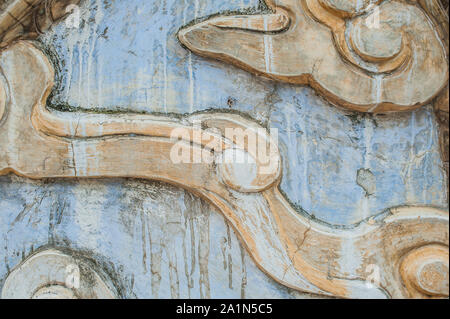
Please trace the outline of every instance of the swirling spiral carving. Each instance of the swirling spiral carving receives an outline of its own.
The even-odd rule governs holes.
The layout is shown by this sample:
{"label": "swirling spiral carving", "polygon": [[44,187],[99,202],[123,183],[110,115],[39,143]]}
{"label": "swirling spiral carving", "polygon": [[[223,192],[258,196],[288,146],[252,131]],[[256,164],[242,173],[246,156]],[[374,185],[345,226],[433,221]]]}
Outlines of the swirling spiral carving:
{"label": "swirling spiral carving", "polygon": [[118,297],[109,277],[108,279],[104,274],[101,277],[98,272],[91,267],[91,263],[79,256],[72,256],[56,249],[47,249],[35,253],[24,260],[15,268],[11,272],[6,279],[1,292],[1,299],[98,299],[113,299]]}
{"label": "swirling spiral carving", "polygon": [[405,285],[412,298],[427,298],[449,296],[449,252],[448,247],[441,245],[427,245],[422,247],[415,249],[407,254],[402,261],[400,268],[400,272]]}
{"label": "swirling spiral carving", "polygon": [[[342,56],[353,65],[366,71],[379,74],[393,72],[410,63],[414,44],[422,42],[422,39],[417,39],[417,25],[412,26],[410,21],[421,21],[419,16],[411,18],[410,14],[397,14],[404,11],[404,4],[393,2],[388,5],[376,6],[380,1],[372,1],[366,0],[362,3],[358,1],[322,0],[318,1],[312,0],[306,0],[307,6],[314,17],[332,29],[336,46]],[[411,11],[413,15],[418,13]]]}
{"label": "swirling spiral carving", "polygon": [[189,49],[197,54],[231,63],[254,73],[280,81],[303,85],[310,85],[335,104],[357,111],[368,112],[390,112],[410,110],[430,102],[446,85],[448,78],[446,49],[425,10],[413,1],[347,0],[265,0],[273,13],[247,16],[218,16],[180,30],[179,39]]}

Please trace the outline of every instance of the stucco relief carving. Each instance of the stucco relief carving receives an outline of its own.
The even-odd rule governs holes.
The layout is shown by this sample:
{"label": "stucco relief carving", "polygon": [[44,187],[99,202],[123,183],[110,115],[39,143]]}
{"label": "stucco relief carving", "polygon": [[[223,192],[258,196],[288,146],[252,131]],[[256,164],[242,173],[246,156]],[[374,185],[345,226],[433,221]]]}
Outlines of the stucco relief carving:
{"label": "stucco relief carving", "polygon": [[41,34],[55,22],[65,17],[70,14],[70,5],[78,4],[81,0],[5,0],[5,7],[0,14],[0,48],[5,47],[12,42],[21,39],[34,39]]}
{"label": "stucco relief carving", "polygon": [[[318,223],[299,214],[279,191],[281,156],[268,133],[256,124],[237,115],[216,113],[204,113],[178,119],[160,116],[125,114],[120,115],[67,113],[46,109],[46,101],[54,82],[53,69],[46,56],[30,43],[19,42],[0,52],[0,69],[5,80],[0,82],[4,97],[4,113],[0,128],[0,174],[13,173],[30,178],[76,178],[131,177],[159,180],[183,187],[212,203],[233,226],[255,262],[265,273],[286,286],[307,292],[344,297],[448,297],[448,261],[448,212],[426,207],[409,207],[390,209],[383,216],[363,222],[353,229],[341,230]],[[270,165],[262,165],[267,162],[238,137],[229,140],[223,130],[228,127],[250,129],[272,146],[269,153]],[[175,144],[179,149],[204,157],[202,163],[174,163],[170,157]],[[245,164],[222,161],[231,153],[248,154],[253,160]],[[367,285],[374,267],[378,267],[380,277],[376,285]],[[173,138],[173,130],[182,128],[188,133],[180,138]],[[196,120],[203,122],[200,127],[191,126]],[[431,286],[426,278],[433,278]]]}
{"label": "stucco relief carving", "polygon": [[106,284],[104,280],[91,266],[91,265],[81,258],[76,258],[56,249],[47,249],[33,254],[26,259],[9,274],[3,286],[1,297],[4,299],[99,299],[112,299],[116,298],[116,294],[110,286]]}
{"label": "stucco relief carving", "polygon": [[413,298],[419,298],[427,295],[437,297],[447,295],[449,290],[448,281],[448,273],[442,272],[440,269],[448,268],[449,258],[448,248],[440,245],[428,245],[428,246],[417,248],[408,253],[403,259],[401,266],[401,275],[410,292],[410,296]]}
{"label": "stucco relief carving", "polygon": [[0,124],[2,120],[5,111],[6,99],[6,93],[4,87],[4,83],[0,82]]}
{"label": "stucco relief carving", "polygon": [[318,0],[266,0],[272,14],[237,16],[217,16],[179,30],[179,39],[187,48],[200,55],[228,62],[257,74],[288,83],[310,85],[335,104],[354,110],[365,112],[393,112],[413,109],[429,102],[445,87],[448,77],[446,49],[426,13],[416,1],[394,1],[366,0],[362,1]]}

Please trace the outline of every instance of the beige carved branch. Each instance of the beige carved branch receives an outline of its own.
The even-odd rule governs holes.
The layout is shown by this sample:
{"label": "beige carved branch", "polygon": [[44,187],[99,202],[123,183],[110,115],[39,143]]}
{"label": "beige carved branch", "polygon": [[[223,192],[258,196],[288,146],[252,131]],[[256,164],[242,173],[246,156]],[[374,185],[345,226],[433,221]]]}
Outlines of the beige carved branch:
{"label": "beige carved branch", "polygon": [[5,47],[12,42],[21,39],[34,39],[51,26],[55,22],[65,17],[71,13],[70,5],[78,4],[81,0],[6,0],[5,8],[0,13],[0,48]]}
{"label": "beige carved branch", "polygon": [[354,110],[365,112],[393,112],[413,109],[431,101],[448,83],[448,65],[446,51],[442,42],[422,7],[412,1],[354,0],[267,0],[267,4],[273,13],[265,15],[233,16],[218,16],[179,30],[179,39],[187,48],[200,55],[228,62],[251,72],[284,82],[310,85],[335,104]]}
{"label": "beige carved branch", "polygon": [[[107,115],[58,112],[45,107],[54,79],[53,69],[45,55],[29,43],[18,42],[0,53],[0,86],[3,93],[0,105],[5,105],[0,125],[0,174],[14,173],[30,178],[75,178],[132,177],[164,181],[184,188],[210,202],[220,211],[234,228],[258,267],[278,282],[292,288],[307,292],[344,297],[393,297],[433,297],[448,296],[448,236],[448,213],[427,207],[390,209],[385,216],[362,223],[353,229],[340,230],[312,221],[295,211],[278,189],[281,169],[281,157],[271,135],[256,124],[237,115],[216,113],[206,113],[177,119],[148,115]],[[254,150],[244,135],[254,131],[259,138],[269,144],[268,156]],[[177,163],[173,161],[174,149],[176,154],[186,151],[194,158],[202,158],[200,162],[190,161]],[[226,133],[226,128],[241,128],[241,132],[231,138]],[[248,156],[251,160],[241,163],[236,160],[235,154]]]}
{"label": "beige carved branch", "polygon": [[449,34],[449,15],[448,17],[449,1],[447,0],[417,0],[417,1],[425,11],[428,15],[434,24],[437,32],[442,40],[446,47],[447,54],[448,54]]}

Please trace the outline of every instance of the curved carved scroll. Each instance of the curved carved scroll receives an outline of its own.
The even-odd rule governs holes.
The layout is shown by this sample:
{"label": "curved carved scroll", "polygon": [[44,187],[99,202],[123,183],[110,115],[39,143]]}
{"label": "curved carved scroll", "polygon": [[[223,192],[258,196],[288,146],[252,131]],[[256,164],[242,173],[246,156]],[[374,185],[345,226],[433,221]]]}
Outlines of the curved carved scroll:
{"label": "curved carved scroll", "polygon": [[3,10],[0,14],[0,48],[5,47],[12,42],[21,39],[35,39],[47,29],[55,22],[65,17],[71,13],[70,5],[78,4],[81,0],[6,0],[4,6]]}
{"label": "curved carved scroll", "polygon": [[82,259],[70,256],[61,251],[54,249],[49,249],[35,253],[27,258],[11,271],[6,279],[1,292],[2,299],[92,299],[112,299],[117,298],[116,293],[111,289],[91,266]]}
{"label": "curved carved scroll", "polygon": [[404,281],[408,288],[411,297],[418,298],[425,296],[431,296],[435,297],[448,296],[449,288],[449,284],[448,273],[441,270],[449,268],[449,254],[448,247],[437,245],[428,245],[415,249],[407,254],[401,264],[401,274]]}
{"label": "curved carved scroll", "polygon": [[[7,118],[0,126],[0,174],[14,173],[34,179],[49,178],[136,177],[163,181],[182,187],[212,203],[235,229],[244,245],[260,269],[283,285],[306,292],[345,297],[401,298],[411,296],[419,277],[421,281],[428,276],[415,277],[404,271],[405,258],[415,260],[415,255],[408,255],[412,250],[428,245],[441,245],[437,255],[448,254],[448,213],[431,208],[400,208],[388,210],[383,217],[365,222],[350,230],[339,230],[318,223],[298,214],[279,191],[281,157],[269,133],[253,122],[234,114],[207,113],[176,119],[159,116],[124,114],[120,115],[67,113],[46,109],[45,104],[53,84],[53,69],[46,57],[29,43],[19,42],[0,53],[0,67],[8,83]],[[434,269],[439,269],[440,281],[422,297],[435,296],[435,290],[441,293],[448,275],[448,267],[434,267],[422,253],[420,262]],[[269,151],[265,155],[254,151],[243,136],[250,131],[269,144]],[[199,156],[203,161],[173,162],[173,150],[187,152],[193,157]],[[230,138],[226,133],[226,128],[241,128],[241,133]],[[245,155],[251,161],[239,162],[236,154]],[[202,121],[200,126],[191,125],[197,121]],[[173,134],[179,130],[184,134]]]}
{"label": "curved carved scroll", "polygon": [[200,55],[228,62],[257,74],[281,81],[296,84],[309,84],[334,103],[350,109],[365,112],[390,112],[414,109],[428,102],[439,93],[448,81],[448,66],[445,48],[424,10],[413,1],[349,0],[266,0],[267,5],[274,13],[262,15],[236,16],[218,16],[180,30],[179,39],[187,48]]}

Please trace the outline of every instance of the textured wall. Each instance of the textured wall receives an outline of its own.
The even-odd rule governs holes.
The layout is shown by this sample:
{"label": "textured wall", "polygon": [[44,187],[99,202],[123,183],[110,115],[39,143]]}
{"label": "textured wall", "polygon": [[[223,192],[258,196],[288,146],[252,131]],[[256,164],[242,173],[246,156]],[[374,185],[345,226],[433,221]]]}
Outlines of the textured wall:
{"label": "textured wall", "polygon": [[[267,126],[279,128],[281,147],[284,152],[284,175],[282,188],[291,201],[318,218],[332,224],[349,225],[392,206],[407,204],[428,204],[442,207],[446,205],[445,183],[437,141],[436,123],[430,107],[399,115],[380,116],[360,115],[339,110],[317,97],[311,89],[279,84],[256,77],[228,65],[195,56],[181,47],[176,37],[177,29],[192,20],[222,11],[256,8],[259,1],[199,1],[177,0],[155,1],[114,1],[106,3],[94,0],[85,2],[82,8],[82,20],[80,30],[68,29],[63,22],[41,40],[58,55],[60,70],[60,86],[52,101],[56,106],[70,106],[101,111],[123,109],[136,111],[185,113],[209,109],[232,109],[246,113]],[[360,169],[369,169],[369,196],[364,188],[358,185],[357,176]]]}
{"label": "textured wall", "polygon": [[43,181],[29,181],[16,177],[0,177],[1,211],[0,234],[0,288],[11,270],[32,252],[44,246],[53,246],[71,249],[72,253],[94,260],[99,268],[112,280],[122,298],[279,298],[312,297],[279,285],[260,271],[253,262],[221,215],[203,201],[182,190],[162,184],[144,181],[126,180],[72,181],[65,182]]}
{"label": "textured wall", "polygon": [[[175,35],[179,28],[194,19],[227,10],[258,9],[258,0],[197,0],[103,1],[89,0],[82,3],[80,29],[68,28],[64,21],[41,37],[42,45],[53,60],[58,70],[57,87],[51,99],[52,106],[65,110],[83,109],[98,112],[124,111],[186,113],[211,109],[226,109],[245,113],[266,126],[279,129],[280,145],[283,157],[283,178],[281,188],[300,213],[307,213],[324,222],[338,226],[349,226],[394,206],[408,204],[423,204],[446,208],[445,175],[442,170],[435,119],[431,106],[416,111],[397,115],[362,115],[341,110],[329,104],[308,88],[275,83],[252,75],[228,65],[198,57],[181,47]],[[172,187],[141,181],[117,180],[65,182],[61,181],[35,182],[10,176],[0,178],[0,261],[0,281],[25,256],[42,245],[54,244],[85,252],[109,269],[125,297],[299,297],[304,296],[278,285],[259,271],[242,248],[233,232],[213,208],[183,191]]]}

